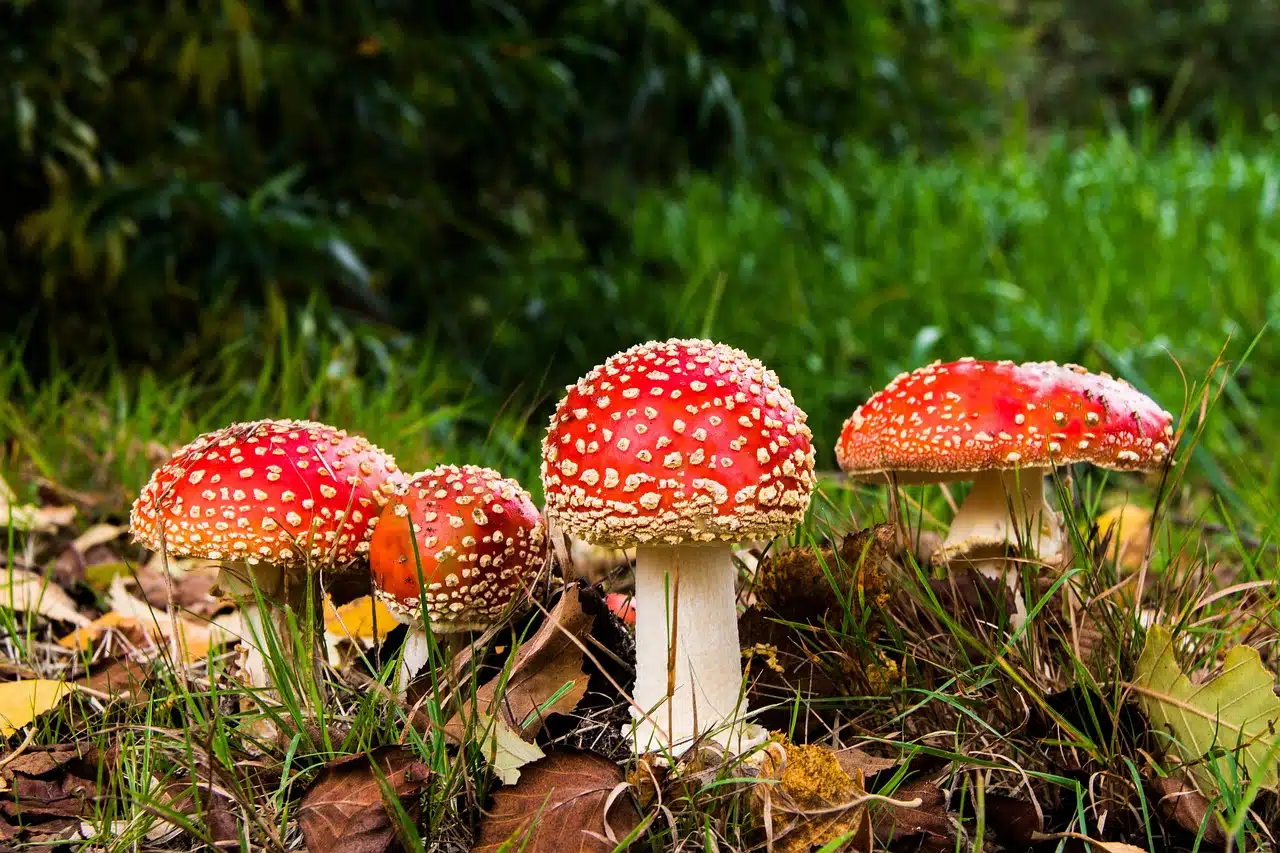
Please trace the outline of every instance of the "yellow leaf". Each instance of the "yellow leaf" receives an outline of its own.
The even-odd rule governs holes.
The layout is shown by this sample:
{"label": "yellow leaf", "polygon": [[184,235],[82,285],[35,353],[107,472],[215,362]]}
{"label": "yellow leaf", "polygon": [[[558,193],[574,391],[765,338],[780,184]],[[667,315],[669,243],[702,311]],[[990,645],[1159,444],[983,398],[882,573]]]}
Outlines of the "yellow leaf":
{"label": "yellow leaf", "polygon": [[64,694],[74,690],[74,686],[59,680],[38,679],[0,683],[0,736],[7,737],[33,721],[38,715],[53,708]]}
{"label": "yellow leaf", "polygon": [[87,625],[57,640],[58,644],[64,648],[84,651],[109,628],[116,627],[130,628],[137,625],[136,620],[130,617],[126,617],[112,610]]}
{"label": "yellow leaf", "polygon": [[484,739],[481,745],[485,759],[493,769],[497,777],[505,784],[514,784],[520,778],[520,768],[529,763],[545,757],[545,753],[535,744],[526,742],[514,730],[499,719],[477,712],[475,716],[477,727],[476,731],[484,733]]}
{"label": "yellow leaf", "polygon": [[1100,536],[1104,537],[1113,529],[1111,552],[1117,555],[1117,561],[1120,568],[1131,571],[1139,570],[1148,545],[1153,511],[1147,508],[1126,503],[1112,508],[1099,516],[1097,520]]}
{"label": "yellow leaf", "polygon": [[[240,617],[237,612],[210,621],[197,618],[180,610],[174,620],[166,611],[152,608],[148,603],[131,595],[126,589],[123,577],[116,577],[110,586],[109,600],[119,624],[127,624],[127,620],[133,620],[137,626],[159,641],[176,643],[181,661],[192,663],[204,659],[214,645],[237,640],[241,629]],[[89,630],[91,639],[102,634],[111,624],[102,624],[95,634]],[[77,639],[70,642],[78,643],[84,641]]]}
{"label": "yellow leaf", "polygon": [[89,620],[79,613],[74,602],[65,591],[41,575],[20,569],[13,568],[6,571],[0,571],[0,607],[23,612],[32,612],[53,619],[81,626],[88,624]]}
{"label": "yellow leaf", "polygon": [[1188,769],[1204,793],[1211,796],[1218,786],[1214,771],[1223,779],[1233,780],[1233,770],[1226,757],[1204,758],[1220,750],[1237,753],[1238,768],[1267,788],[1275,791],[1278,783],[1277,755],[1271,752],[1277,741],[1276,727],[1280,724],[1280,700],[1274,693],[1274,676],[1262,666],[1258,652],[1250,646],[1235,646],[1226,653],[1221,674],[1203,684],[1193,684],[1177,665],[1170,633],[1163,626],[1151,625],[1135,673],[1133,687],[1152,726],[1172,733],[1171,747],[1188,763]]}
{"label": "yellow leaf", "polygon": [[347,640],[356,639],[368,642],[380,642],[399,623],[382,602],[371,596],[363,596],[339,607],[335,608],[331,599],[326,598],[324,607],[326,632],[338,640]]}

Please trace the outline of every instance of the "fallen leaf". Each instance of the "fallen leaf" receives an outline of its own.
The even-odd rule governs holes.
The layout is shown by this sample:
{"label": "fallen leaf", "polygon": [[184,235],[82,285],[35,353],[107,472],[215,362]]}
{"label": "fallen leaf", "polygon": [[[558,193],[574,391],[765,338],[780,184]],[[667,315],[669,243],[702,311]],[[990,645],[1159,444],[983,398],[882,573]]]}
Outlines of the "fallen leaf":
{"label": "fallen leaf", "polygon": [[[212,592],[218,576],[219,566],[217,562],[198,559],[170,559],[167,563],[169,576],[166,580],[165,561],[153,558],[137,571],[136,581],[142,598],[154,608],[167,609],[171,594],[175,606],[199,616],[210,616],[224,608],[226,601],[218,598]],[[126,583],[134,582],[131,576]]]}
{"label": "fallen leaf", "polygon": [[384,639],[399,623],[383,603],[372,596],[366,595],[335,608],[331,599],[326,599],[324,607],[326,633],[339,640],[357,640],[367,647]]}
{"label": "fallen leaf", "polygon": [[86,585],[97,592],[102,592],[108,589],[116,577],[128,577],[131,572],[130,566],[122,561],[110,561],[85,566],[83,573],[83,578]]}
{"label": "fallen leaf", "polygon": [[762,823],[776,853],[808,853],[812,848],[839,843],[839,849],[849,849],[848,845],[865,850],[871,849],[871,825],[867,818],[863,774],[857,769],[852,776],[844,770],[833,751],[822,746],[793,744],[781,738],[766,745],[758,782],[753,787],[752,808]]}
{"label": "fallen leaf", "polygon": [[420,810],[418,798],[430,775],[430,769],[405,746],[389,745],[377,748],[370,753],[341,758],[327,763],[298,806],[298,820],[306,847],[312,853],[341,850],[345,853],[381,853],[390,849],[397,838],[398,819],[392,803],[385,800],[378,776],[382,775],[410,819],[415,820]]}
{"label": "fallen leaf", "polygon": [[99,523],[93,525],[73,540],[70,545],[82,554],[87,554],[93,547],[106,544],[113,541],[129,530],[127,526]]}
{"label": "fallen leaf", "polygon": [[187,664],[204,660],[213,646],[238,640],[242,628],[239,613],[231,613],[212,619],[202,619],[179,609],[175,620],[163,609],[158,609],[129,594],[124,577],[117,577],[111,585],[108,597],[113,610],[66,636],[59,638],[58,643],[65,648],[86,649],[111,629],[125,630],[136,645],[142,645],[144,638],[156,644],[177,644],[180,660]]}
{"label": "fallen leaf", "polygon": [[1204,758],[1215,749],[1238,753],[1238,762],[1252,780],[1274,791],[1278,782],[1276,755],[1267,755],[1277,740],[1276,727],[1280,719],[1280,700],[1274,693],[1274,676],[1262,666],[1258,651],[1248,646],[1234,646],[1225,655],[1221,675],[1195,686],[1176,663],[1171,635],[1163,626],[1152,625],[1148,630],[1145,646],[1138,662],[1132,686],[1151,725],[1173,733],[1171,748],[1179,752],[1200,789],[1208,794],[1217,790],[1214,766],[1219,778],[1231,779],[1233,771],[1226,757]]}
{"label": "fallen leaf", "polygon": [[1012,845],[1023,847],[1031,847],[1036,836],[1043,831],[1042,817],[1032,803],[1012,797],[988,791],[985,796],[985,810],[987,822],[999,840],[1011,849],[1015,849]]}
{"label": "fallen leaf", "polygon": [[1203,841],[1214,846],[1226,846],[1226,834],[1212,807],[1211,801],[1202,794],[1176,777],[1156,777],[1150,781],[1159,796],[1157,806],[1166,819],[1172,820],[1189,833],[1198,834],[1204,825]]}
{"label": "fallen leaf", "polygon": [[77,684],[95,692],[115,696],[127,696],[140,702],[145,702],[148,695],[146,687],[150,677],[149,670],[126,655],[112,659],[109,663],[79,680]]}
{"label": "fallen leaf", "polygon": [[838,763],[843,770],[851,776],[860,771],[864,776],[871,776],[884,770],[890,769],[898,766],[901,762],[896,759],[890,759],[872,755],[860,749],[851,747],[832,752]]}
{"label": "fallen leaf", "polygon": [[74,506],[37,506],[33,504],[12,504],[0,497],[0,527],[8,527],[19,531],[31,533],[54,533],[60,528],[71,524],[78,512]]}
{"label": "fallen leaf", "polygon": [[31,722],[39,715],[55,707],[64,694],[74,690],[73,686],[61,680],[38,679],[0,683],[0,737],[8,737]]}
{"label": "fallen leaf", "polygon": [[873,803],[869,810],[873,833],[877,842],[886,847],[893,842],[909,838],[919,838],[919,843],[912,849],[947,850],[956,849],[954,826],[946,813],[946,796],[937,785],[926,781],[914,781],[901,786],[892,793],[893,799],[901,801],[921,800],[919,807],[901,806],[883,802]]}
{"label": "fallen leaf", "polygon": [[1108,509],[1096,519],[1100,538],[1112,537],[1108,553],[1115,554],[1120,568],[1133,572],[1140,568],[1149,543],[1151,522],[1153,514],[1151,509],[1127,503]]}
{"label": "fallen leaf", "polygon": [[133,617],[127,617],[115,611],[110,611],[86,625],[58,639],[57,643],[64,648],[82,651],[86,651],[110,629],[117,628],[134,633],[139,637],[144,633]]}
{"label": "fallen leaf", "polygon": [[445,730],[461,739],[466,733],[465,719],[473,713],[498,717],[527,740],[533,739],[542,728],[547,715],[571,713],[585,694],[588,678],[583,671],[583,652],[578,644],[590,629],[592,618],[582,611],[577,586],[569,585],[536,634],[519,648],[504,686],[500,674],[476,690],[474,712],[468,709],[450,719]]}
{"label": "fallen leaf", "polygon": [[81,626],[88,624],[90,620],[79,612],[74,602],[66,592],[46,578],[33,572],[14,568],[0,574],[0,606],[18,611],[37,613],[48,618]]}
{"label": "fallen leaf", "polygon": [[554,752],[527,766],[519,783],[495,792],[492,806],[481,821],[477,843],[471,853],[504,850],[519,850],[525,853],[609,853],[639,825],[641,818],[630,797],[620,786],[625,786],[625,774],[614,762],[594,753],[564,750]]}
{"label": "fallen leaf", "polygon": [[535,744],[526,741],[510,727],[500,719],[490,717],[482,713],[477,713],[475,731],[481,734],[481,748],[485,759],[501,782],[507,785],[515,784],[520,778],[523,767],[544,757],[545,753]]}

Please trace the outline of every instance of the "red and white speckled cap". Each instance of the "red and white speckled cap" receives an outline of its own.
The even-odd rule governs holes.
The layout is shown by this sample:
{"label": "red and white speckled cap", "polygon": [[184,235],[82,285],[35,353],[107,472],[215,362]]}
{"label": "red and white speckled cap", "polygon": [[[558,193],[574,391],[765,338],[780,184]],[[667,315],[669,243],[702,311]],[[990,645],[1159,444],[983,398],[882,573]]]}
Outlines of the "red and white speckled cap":
{"label": "red and white speckled cap", "polygon": [[896,472],[902,482],[930,482],[961,478],[965,474],[983,470],[1054,466],[1083,462],[1118,470],[1147,470],[1159,467],[1168,456],[1173,435],[1172,415],[1125,381],[1072,364],[993,362],[967,358],[949,363],[935,363],[901,375],[859,407],[845,423],[835,449],[838,462],[845,472],[861,479],[881,479],[886,472]]}
{"label": "red and white speckled cap", "polygon": [[404,479],[393,458],[363,438],[332,427],[308,421],[265,420],[235,424],[197,437],[156,470],[132,506],[130,531],[135,540],[158,552],[162,542],[168,554],[230,561],[292,563],[306,556],[341,566],[365,553],[380,512],[396,484]]}
{"label": "red and white speckled cap", "polygon": [[623,548],[646,542],[673,544],[702,541],[735,541],[784,535],[804,518],[815,482],[812,437],[804,414],[773,372],[738,349],[704,340],[673,339],[639,345],[611,357],[570,387],[553,415],[543,443],[542,479],[548,517],[576,537],[599,544]]}
{"label": "red and white speckled cap", "polygon": [[415,475],[386,508],[371,543],[370,566],[377,595],[401,621],[416,623],[425,605],[433,630],[439,633],[485,629],[504,616],[514,600],[524,600],[546,563],[546,536],[541,517],[528,492],[515,480],[503,478],[498,472],[483,467],[443,465]]}

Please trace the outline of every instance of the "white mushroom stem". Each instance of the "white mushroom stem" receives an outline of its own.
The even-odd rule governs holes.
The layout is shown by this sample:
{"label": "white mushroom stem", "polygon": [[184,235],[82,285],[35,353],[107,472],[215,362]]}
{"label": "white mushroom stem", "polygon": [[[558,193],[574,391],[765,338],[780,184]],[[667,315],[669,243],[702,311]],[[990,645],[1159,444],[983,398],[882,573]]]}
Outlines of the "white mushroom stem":
{"label": "white mushroom stem", "polygon": [[634,700],[653,720],[652,724],[633,708],[635,746],[640,753],[670,748],[676,755],[688,748],[697,735],[707,735],[736,754],[749,748],[765,734],[758,726],[743,726],[742,666],[735,601],[735,569],[728,543],[638,546],[635,575],[637,670]]}
{"label": "white mushroom stem", "polygon": [[[225,563],[220,567],[217,584],[239,604],[244,632],[242,638],[245,654],[241,666],[241,675],[249,687],[261,689],[262,701],[279,701],[267,659],[268,634],[274,635],[274,643],[285,658],[281,663],[292,670],[299,658],[311,657],[317,675],[324,651],[323,632],[323,600],[318,581],[313,579],[310,588],[316,647],[307,653],[308,585],[305,573],[266,562],[251,566],[244,563]],[[298,627],[300,645],[295,647],[286,606],[292,610]],[[264,600],[264,607],[260,607],[254,591],[255,585]]]}
{"label": "white mushroom stem", "polygon": [[1005,582],[1013,594],[1016,610],[1009,620],[1015,630],[1025,624],[1027,613],[1016,564],[1002,558],[1008,545],[1022,546],[1023,555],[1056,566],[1064,555],[1065,539],[1061,516],[1046,503],[1045,496],[1047,468],[1025,468],[1015,470],[996,470],[979,472],[975,475],[972,488],[953,520],[946,538],[934,558],[938,562],[970,561],[984,577]]}

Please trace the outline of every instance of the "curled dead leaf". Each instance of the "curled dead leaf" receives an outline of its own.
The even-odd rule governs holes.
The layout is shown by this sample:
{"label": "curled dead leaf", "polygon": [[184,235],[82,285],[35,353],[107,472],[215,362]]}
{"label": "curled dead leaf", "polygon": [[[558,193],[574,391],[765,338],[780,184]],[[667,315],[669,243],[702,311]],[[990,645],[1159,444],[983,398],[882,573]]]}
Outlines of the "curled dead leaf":
{"label": "curled dead leaf", "polygon": [[87,625],[90,620],[79,612],[74,602],[67,593],[48,578],[36,573],[16,568],[12,568],[0,573],[0,607],[22,612],[35,613],[55,620],[80,626]]}
{"label": "curled dead leaf", "polygon": [[1226,845],[1227,837],[1222,825],[1213,810],[1211,801],[1182,780],[1171,776],[1151,778],[1151,785],[1159,796],[1157,807],[1164,817],[1177,823],[1181,828],[1194,835],[1200,833],[1203,825],[1203,839],[1205,843],[1218,847]]}
{"label": "curled dead leaf", "polygon": [[467,709],[451,718],[444,728],[457,738],[463,738],[467,729],[466,721],[474,714],[497,717],[526,740],[532,740],[542,728],[548,715],[555,713],[566,714],[574,710],[586,692],[588,677],[583,671],[583,652],[580,645],[590,629],[593,619],[582,610],[577,585],[567,586],[561,597],[538,630],[518,651],[504,685],[500,674],[476,690],[474,709]]}
{"label": "curled dead leaf", "polygon": [[419,796],[430,776],[430,769],[405,746],[392,745],[380,747],[367,754],[346,757],[327,763],[313,785],[303,797],[298,809],[298,819],[306,847],[312,853],[342,849],[346,853],[385,853],[396,842],[398,821],[393,804],[385,800],[379,774],[411,820],[420,812]]}
{"label": "curled dead leaf", "polygon": [[520,781],[516,785],[495,791],[492,805],[481,822],[477,843],[472,853],[505,850],[520,850],[526,853],[564,853],[569,850],[584,853],[608,853],[639,826],[641,817],[627,792],[624,772],[613,762],[595,753],[563,750],[554,752],[527,766]]}

